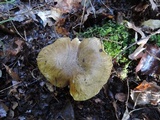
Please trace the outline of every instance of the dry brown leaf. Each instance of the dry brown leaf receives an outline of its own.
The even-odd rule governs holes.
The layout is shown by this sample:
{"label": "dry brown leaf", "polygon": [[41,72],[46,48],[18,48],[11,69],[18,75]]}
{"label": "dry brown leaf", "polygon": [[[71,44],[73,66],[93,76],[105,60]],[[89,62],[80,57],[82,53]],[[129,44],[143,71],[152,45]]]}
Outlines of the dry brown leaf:
{"label": "dry brown leaf", "polygon": [[17,73],[12,70],[12,68],[9,68],[7,65],[3,64],[6,69],[7,72],[12,78],[13,79],[17,81],[20,81],[20,78]]}
{"label": "dry brown leaf", "polygon": [[22,50],[24,41],[17,39],[19,40],[16,40],[14,44],[16,45],[16,48],[14,48],[10,46],[6,47],[7,48],[2,51],[0,51],[0,56],[6,56],[10,57],[11,56],[15,56]]}
{"label": "dry brown leaf", "polygon": [[24,41],[18,39],[18,40],[15,41],[15,43],[17,46],[18,47],[14,49],[10,49],[6,50],[5,54],[6,52],[7,54],[15,56],[16,55],[22,50]]}
{"label": "dry brown leaf", "polygon": [[82,1],[80,0],[55,0],[55,2],[57,2],[56,6],[55,7],[60,9],[63,13],[67,13],[71,11],[71,10],[75,11],[73,10],[77,10],[75,9],[81,4],[78,4]]}
{"label": "dry brown leaf", "polygon": [[36,14],[42,19],[43,23],[44,28],[47,24],[50,26],[52,26],[53,23],[51,22],[49,18],[51,18],[55,20],[57,22],[61,17],[63,13],[59,8],[53,8],[53,7],[49,10],[44,11],[40,11]]}
{"label": "dry brown leaf", "polygon": [[133,9],[137,12],[143,12],[150,6],[148,5],[150,4],[141,2]]}
{"label": "dry brown leaf", "polygon": [[55,29],[58,34],[62,34],[63,36],[67,35],[66,36],[70,33],[63,27],[60,27],[56,26]]}
{"label": "dry brown leaf", "polygon": [[16,40],[15,43],[17,46],[16,50],[15,48],[15,52],[16,54],[15,55],[19,53],[22,49],[23,47],[22,46],[24,42],[25,41],[20,40]]}
{"label": "dry brown leaf", "polygon": [[158,46],[154,45],[147,45],[145,52],[145,54],[144,52],[139,63],[136,68],[136,72],[141,71],[143,75],[144,74],[149,75],[156,74],[160,74],[160,48]]}
{"label": "dry brown leaf", "polygon": [[65,20],[65,18],[60,18],[62,19],[58,19],[60,20],[56,23],[55,28],[56,32],[59,34],[68,35],[69,33],[67,29],[63,27],[65,23],[66,18]]}
{"label": "dry brown leaf", "polygon": [[142,83],[133,90],[131,92],[131,97],[135,103],[135,107],[137,105],[144,105],[148,104],[157,105],[160,101],[160,86],[159,86],[154,82],[148,82],[144,80]]}
{"label": "dry brown leaf", "polygon": [[71,12],[76,11],[80,4],[78,3],[82,1],[81,0],[57,0],[53,1],[56,3],[57,1],[57,4],[53,7],[50,8],[50,10],[40,11],[37,12],[37,15],[42,19],[44,28],[47,24],[50,26],[54,25],[53,24],[49,18],[52,18],[57,22],[61,19],[63,14],[66,13],[71,13],[69,12],[73,11]]}

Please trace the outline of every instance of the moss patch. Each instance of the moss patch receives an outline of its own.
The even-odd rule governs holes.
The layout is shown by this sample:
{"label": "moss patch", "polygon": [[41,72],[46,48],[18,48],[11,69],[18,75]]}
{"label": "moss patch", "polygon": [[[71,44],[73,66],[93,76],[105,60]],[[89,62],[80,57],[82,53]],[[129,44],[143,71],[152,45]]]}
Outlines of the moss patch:
{"label": "moss patch", "polygon": [[[98,37],[102,39],[103,41],[105,51],[109,54],[114,58],[115,57],[125,48],[134,42],[134,37],[129,33],[128,28],[127,29],[124,25],[120,25],[110,21],[107,22],[107,23],[102,26],[95,26],[91,28],[88,28],[85,32],[81,33],[80,34],[81,37]],[[129,54],[134,51],[132,50],[135,48],[130,49],[126,51],[124,51],[124,55],[120,55],[117,59],[123,62],[125,62],[127,58],[128,54]]]}

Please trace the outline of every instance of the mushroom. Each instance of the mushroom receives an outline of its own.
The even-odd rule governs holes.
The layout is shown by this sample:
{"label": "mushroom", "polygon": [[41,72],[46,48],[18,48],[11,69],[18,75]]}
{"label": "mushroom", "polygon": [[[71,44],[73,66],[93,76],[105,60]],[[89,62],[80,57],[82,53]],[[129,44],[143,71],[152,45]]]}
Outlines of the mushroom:
{"label": "mushroom", "polygon": [[64,37],[65,38],[60,38],[55,41],[54,43],[43,48],[40,52],[37,58],[38,69],[39,68],[41,72],[46,78],[52,84],[58,87],[64,87],[68,85],[69,85],[70,89],[70,93],[74,99],[75,100],[79,101],[83,101],[91,98],[97,94],[98,94],[101,89],[103,86],[107,81],[111,73],[112,65],[112,61],[111,57],[104,52],[103,47],[100,40],[97,38],[93,38],[83,39],[81,43],[78,38],[76,38],[71,41],[70,38]]}

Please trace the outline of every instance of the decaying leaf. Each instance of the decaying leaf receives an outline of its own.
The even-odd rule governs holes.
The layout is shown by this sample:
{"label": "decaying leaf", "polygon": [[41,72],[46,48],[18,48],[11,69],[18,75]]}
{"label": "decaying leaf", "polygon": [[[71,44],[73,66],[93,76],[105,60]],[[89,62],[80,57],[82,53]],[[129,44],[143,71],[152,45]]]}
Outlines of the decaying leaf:
{"label": "decaying leaf", "polygon": [[49,18],[52,18],[57,22],[61,19],[63,14],[66,13],[67,13],[71,12],[71,9],[73,13],[74,10],[75,12],[77,8],[80,4],[78,3],[82,0],[57,0],[53,1],[57,4],[55,6],[50,8],[50,10],[37,11],[37,15],[41,18],[43,22],[43,24],[44,28],[47,24],[47,22],[49,26],[52,26],[53,24]]}
{"label": "decaying leaf", "polygon": [[134,10],[137,12],[144,12],[149,6],[149,4],[144,2],[140,2],[137,6],[135,6]]}
{"label": "decaying leaf", "polygon": [[8,108],[4,103],[0,102],[0,118],[3,118],[7,116],[7,113],[9,109]]}
{"label": "decaying leaf", "polygon": [[84,39],[81,43],[78,38],[76,38],[71,41],[70,38],[61,38],[57,40],[52,44],[42,49],[37,58],[38,67],[42,73],[47,79],[49,81],[54,85],[58,87],[64,87],[68,85],[70,86],[70,93],[76,101],[83,101],[89,99],[97,94],[105,83],[106,83],[111,73],[112,65],[112,61],[111,57],[104,52],[103,47],[103,46],[98,38],[92,38]]}
{"label": "decaying leaf", "polygon": [[14,54],[17,55],[22,49],[22,48],[24,41],[18,39],[18,40],[15,41],[15,43],[17,46],[18,47],[13,50],[15,50]]}
{"label": "decaying leaf", "polygon": [[159,86],[154,82],[148,82],[144,80],[142,83],[133,90],[131,92],[131,97],[135,103],[135,107],[137,105],[144,105],[148,104],[157,105],[160,101],[160,86]]}
{"label": "decaying leaf", "polygon": [[70,31],[62,26],[66,23],[65,22],[66,19],[65,18],[61,18],[56,24],[55,29],[58,34],[68,35],[70,33],[67,31]]}
{"label": "decaying leaf", "polygon": [[56,6],[55,7],[60,9],[63,13],[67,13],[71,11],[72,10],[73,11],[81,4],[79,3],[83,0],[55,0],[55,2],[57,2]]}
{"label": "decaying leaf", "polygon": [[126,94],[122,93],[116,93],[115,98],[117,100],[121,102],[125,102],[127,99],[127,98]]}
{"label": "decaying leaf", "polygon": [[131,29],[135,30],[135,32],[140,34],[141,36],[142,37],[138,40],[137,41],[137,36],[135,42],[139,45],[143,46],[142,47],[147,43],[151,36],[155,35],[160,33],[160,29],[154,32],[147,36],[145,34],[142,30],[142,28],[136,27],[134,24],[127,21],[126,20],[127,26],[130,30]]}
{"label": "decaying leaf", "polygon": [[144,47],[150,38],[152,36],[160,33],[160,29],[154,32],[150,35],[146,36],[146,37],[141,39],[138,41],[137,42],[137,43],[139,46],[133,53],[129,55],[129,58],[133,60],[135,60],[142,57],[143,53],[143,51],[147,48]]}
{"label": "decaying leaf", "polygon": [[22,50],[24,41],[18,39],[18,41],[17,39],[14,43],[16,46],[16,48],[9,48],[8,50],[8,48],[3,52],[7,55],[11,55],[15,56]]}
{"label": "decaying leaf", "polygon": [[44,28],[47,24],[48,22],[49,26],[52,26],[52,24],[49,18],[52,18],[56,21],[58,21],[61,17],[63,13],[60,9],[56,8],[51,8],[50,10],[44,11],[40,11],[36,14],[42,19]]}
{"label": "decaying leaf", "polygon": [[130,114],[128,109],[127,107],[123,115],[122,120],[128,120],[130,118]]}
{"label": "decaying leaf", "polygon": [[72,10],[72,12],[77,10],[77,9],[80,5],[81,0],[54,0],[54,3],[56,3],[56,5],[52,7],[49,8],[49,10],[36,10],[32,8],[33,7],[27,5],[23,5],[19,6],[19,8],[20,10],[15,13],[13,18],[11,19],[14,21],[22,22],[23,21],[27,19],[33,19],[34,21],[38,21],[36,17],[37,14],[40,18],[41,18],[43,22],[43,24],[44,28],[47,24],[50,26],[54,25],[53,24],[49,18],[53,18],[56,22],[57,21],[62,17],[62,14],[66,13],[70,13]]}
{"label": "decaying leaf", "polygon": [[158,7],[156,3],[155,4],[154,0],[149,0],[151,4],[153,10],[156,10]]}
{"label": "decaying leaf", "polygon": [[31,18],[35,21],[39,21],[36,19],[35,13],[35,10],[31,8],[33,7],[26,5],[23,5],[19,6],[19,8],[20,10],[14,14],[16,15],[11,19],[14,21],[22,22],[23,21],[27,19]]}
{"label": "decaying leaf", "polygon": [[17,108],[18,104],[18,102],[13,101],[12,104],[12,109],[15,110]]}
{"label": "decaying leaf", "polygon": [[158,20],[154,19],[150,19],[148,20],[143,22],[142,24],[144,28],[149,28],[153,30],[160,28],[160,20],[156,19]]}
{"label": "decaying leaf", "polygon": [[156,74],[160,74],[160,48],[158,46],[154,45],[147,45],[145,52],[145,54],[144,52],[139,63],[136,68],[136,72],[141,71],[143,75],[144,74],[149,75]]}
{"label": "decaying leaf", "polygon": [[8,65],[3,64],[6,69],[7,73],[12,77],[12,79],[19,81],[20,79],[17,73],[12,70],[12,69],[7,66]]}

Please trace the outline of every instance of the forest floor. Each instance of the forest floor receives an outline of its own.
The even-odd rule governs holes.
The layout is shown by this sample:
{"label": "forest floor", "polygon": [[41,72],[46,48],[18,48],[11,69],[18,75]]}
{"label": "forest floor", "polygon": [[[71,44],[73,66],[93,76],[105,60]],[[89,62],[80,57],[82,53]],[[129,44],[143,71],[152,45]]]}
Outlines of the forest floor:
{"label": "forest floor", "polygon": [[[145,120],[160,120],[160,109],[159,105],[160,99],[160,81],[159,77],[160,71],[160,50],[159,46],[160,40],[159,32],[160,24],[160,2],[157,0],[133,0],[76,0],[63,0],[17,0],[3,1],[0,1],[0,119],[5,120]],[[38,54],[42,48],[54,42],[58,38],[66,36],[72,39],[76,37],[83,38],[79,34],[96,25],[100,26],[109,21],[111,21],[116,24],[123,24],[123,21],[127,21],[129,31],[135,40],[136,39],[143,42],[135,42],[134,46],[138,49],[130,58],[127,63],[120,63],[117,59],[113,59],[113,67],[112,72],[108,81],[97,95],[90,99],[85,101],[75,101],[69,93],[69,87],[59,88],[51,85],[41,73],[38,68],[36,59]],[[142,27],[142,22],[149,20],[149,19],[156,20],[155,25],[145,25],[148,27]],[[149,40],[155,33],[157,36],[151,42]],[[137,57],[139,53],[142,54],[141,60]],[[127,47],[133,44],[129,41]],[[121,75],[123,74],[127,75],[124,77]],[[144,40],[140,39],[145,36]],[[130,48],[124,50],[129,50]]]}

